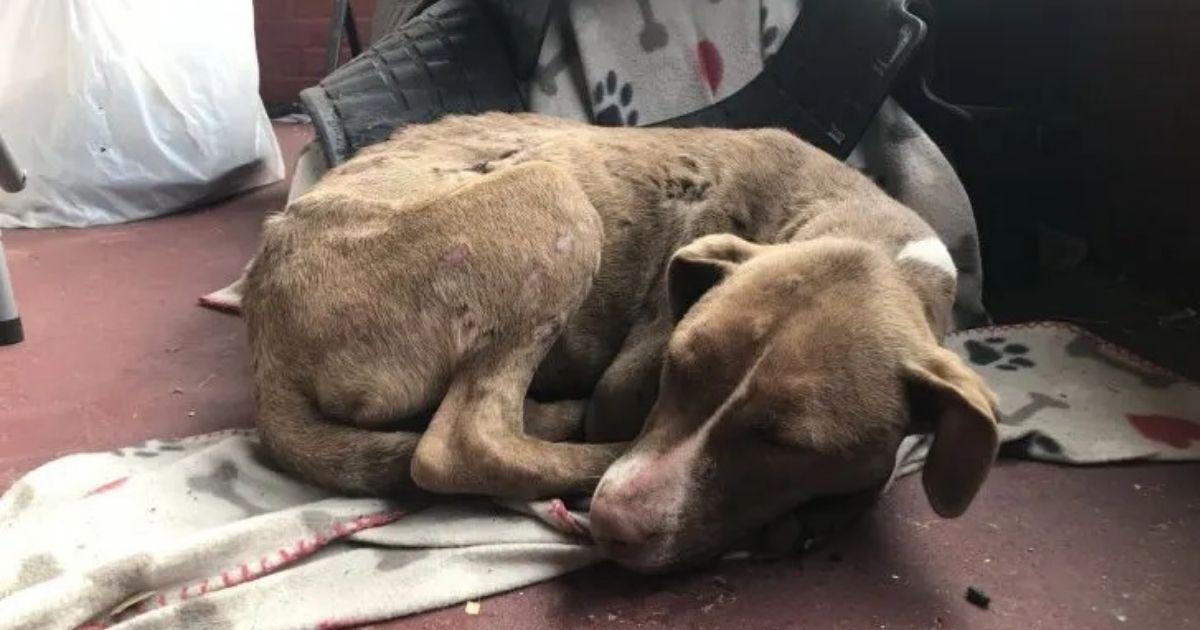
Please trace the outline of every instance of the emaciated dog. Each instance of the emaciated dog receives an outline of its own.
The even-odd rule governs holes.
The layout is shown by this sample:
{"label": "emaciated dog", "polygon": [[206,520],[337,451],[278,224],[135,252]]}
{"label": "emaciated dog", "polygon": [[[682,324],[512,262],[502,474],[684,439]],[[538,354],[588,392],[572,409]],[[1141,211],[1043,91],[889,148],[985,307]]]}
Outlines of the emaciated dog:
{"label": "emaciated dog", "polygon": [[877,490],[890,475],[899,441],[910,432],[934,433],[922,480],[936,512],[949,518],[965,511],[989,471],[997,446],[995,398],[976,374],[938,343],[949,326],[956,271],[947,250],[924,221],[855,171],[786,132],[602,128],[535,115],[451,116],[433,124],[408,127],[328,173],[316,186],[266,222],[261,249],[247,274],[243,303],[252,347],[258,420],[264,444],[283,467],[311,481],[346,493],[384,495],[413,490],[529,498],[592,492],[591,529],[603,552],[627,566],[651,572],[714,556],[744,533],[811,499]]}

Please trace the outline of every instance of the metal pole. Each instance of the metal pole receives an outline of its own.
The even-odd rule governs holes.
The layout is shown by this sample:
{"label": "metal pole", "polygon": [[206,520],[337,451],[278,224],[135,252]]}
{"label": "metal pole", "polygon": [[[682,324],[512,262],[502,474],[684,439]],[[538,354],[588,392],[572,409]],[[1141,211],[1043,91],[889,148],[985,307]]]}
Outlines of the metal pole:
{"label": "metal pole", "polygon": [[[0,346],[16,344],[24,340],[23,329],[12,290],[2,242],[0,242]],[[18,167],[14,158],[0,136],[0,188],[11,193],[18,192],[24,188],[26,180],[25,172]]]}
{"label": "metal pole", "polygon": [[13,295],[2,242],[0,242],[0,346],[16,344],[24,340],[23,329],[16,302]]}
{"label": "metal pole", "polygon": [[0,188],[8,192],[13,193],[18,192],[24,188],[26,179],[25,172],[18,167],[14,158],[4,142],[2,137],[0,137]]}
{"label": "metal pole", "polygon": [[361,44],[352,6],[348,0],[334,0],[334,6],[327,43],[326,60],[326,75],[332,73],[340,64],[340,54],[343,33],[347,37],[351,57],[357,57],[361,52]]}
{"label": "metal pole", "polygon": [[346,22],[349,0],[334,0],[334,7],[328,37],[326,55],[326,75],[331,73],[339,66],[342,37]]}

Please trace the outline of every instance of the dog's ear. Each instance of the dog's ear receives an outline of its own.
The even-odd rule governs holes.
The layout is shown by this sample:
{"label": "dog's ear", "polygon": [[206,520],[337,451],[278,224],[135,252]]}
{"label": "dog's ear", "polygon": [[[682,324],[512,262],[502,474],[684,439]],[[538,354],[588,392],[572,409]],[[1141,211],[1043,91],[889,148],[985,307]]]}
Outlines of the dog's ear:
{"label": "dog's ear", "polygon": [[948,350],[936,346],[924,359],[907,363],[904,368],[910,416],[914,429],[921,431],[932,429],[934,436],[923,470],[923,485],[932,508],[941,516],[949,518],[959,516],[966,510],[984,481],[996,456],[998,439],[996,398],[980,377],[959,358]]}
{"label": "dog's ear", "polygon": [[667,291],[673,317],[677,323],[703,294],[723,279],[739,265],[765,248],[731,234],[716,234],[702,237],[677,250],[669,262],[667,274]]}

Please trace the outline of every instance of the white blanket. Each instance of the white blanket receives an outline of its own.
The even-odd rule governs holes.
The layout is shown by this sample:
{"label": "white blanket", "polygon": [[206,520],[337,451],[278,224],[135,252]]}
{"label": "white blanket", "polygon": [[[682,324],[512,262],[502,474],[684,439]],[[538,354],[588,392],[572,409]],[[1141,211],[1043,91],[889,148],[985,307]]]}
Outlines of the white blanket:
{"label": "white blanket", "polygon": [[[523,586],[579,568],[595,560],[590,547],[534,518],[489,503],[461,501],[429,506],[365,499],[339,498],[278,473],[265,464],[252,431],[232,431],[178,440],[155,440],[119,451],[74,455],[50,463],[21,478],[0,500],[0,628],[74,628],[80,626],[134,628],[330,628],[405,615]],[[551,504],[533,504],[529,510],[543,510]]]}

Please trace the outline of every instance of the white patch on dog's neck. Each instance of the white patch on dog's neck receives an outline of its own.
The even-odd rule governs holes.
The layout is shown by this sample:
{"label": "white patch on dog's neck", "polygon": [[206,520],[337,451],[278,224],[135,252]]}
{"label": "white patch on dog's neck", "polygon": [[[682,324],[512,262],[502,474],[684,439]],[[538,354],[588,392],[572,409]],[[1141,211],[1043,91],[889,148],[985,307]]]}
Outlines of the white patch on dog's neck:
{"label": "white patch on dog's neck", "polygon": [[953,277],[957,277],[957,269],[945,245],[935,236],[906,243],[897,256],[897,261],[912,260],[940,269]]}

